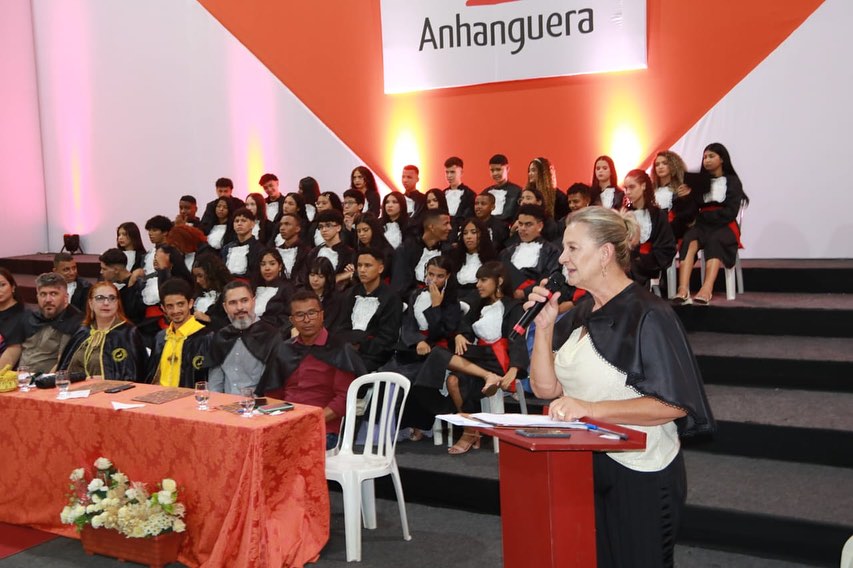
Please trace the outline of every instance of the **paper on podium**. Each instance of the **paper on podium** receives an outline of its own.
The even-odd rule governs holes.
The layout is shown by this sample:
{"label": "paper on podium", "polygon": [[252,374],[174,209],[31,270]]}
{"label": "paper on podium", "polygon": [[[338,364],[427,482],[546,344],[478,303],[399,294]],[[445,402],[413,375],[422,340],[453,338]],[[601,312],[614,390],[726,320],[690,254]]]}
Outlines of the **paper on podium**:
{"label": "paper on podium", "polygon": [[474,413],[469,415],[457,414],[442,414],[435,417],[457,426],[486,428],[491,427],[511,427],[520,428],[539,427],[562,428],[587,429],[587,424],[578,421],[570,422],[554,420],[546,416],[540,415],[512,414],[480,413]]}
{"label": "paper on podium", "polygon": [[124,410],[128,409],[141,408],[145,406],[145,404],[131,404],[114,401],[112,401],[112,405],[115,410]]}

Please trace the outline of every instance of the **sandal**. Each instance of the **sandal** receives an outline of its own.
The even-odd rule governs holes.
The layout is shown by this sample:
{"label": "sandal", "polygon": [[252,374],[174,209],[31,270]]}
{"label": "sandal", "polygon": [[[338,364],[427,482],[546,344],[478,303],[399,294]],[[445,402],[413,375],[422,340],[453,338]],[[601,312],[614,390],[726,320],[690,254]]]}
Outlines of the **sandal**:
{"label": "sandal", "polygon": [[408,437],[409,440],[414,442],[421,441],[424,437],[424,431],[413,427]]}
{"label": "sandal", "polygon": [[693,299],[696,305],[704,306],[708,306],[711,302],[711,298],[705,298],[697,295]]}
{"label": "sandal", "polygon": [[688,292],[683,295],[679,295],[675,296],[672,300],[673,304],[678,305],[688,305],[692,304],[692,300]]}
{"label": "sandal", "polygon": [[464,432],[460,438],[452,447],[448,449],[448,453],[452,455],[458,455],[466,453],[473,448],[474,449],[480,449],[480,432]]}

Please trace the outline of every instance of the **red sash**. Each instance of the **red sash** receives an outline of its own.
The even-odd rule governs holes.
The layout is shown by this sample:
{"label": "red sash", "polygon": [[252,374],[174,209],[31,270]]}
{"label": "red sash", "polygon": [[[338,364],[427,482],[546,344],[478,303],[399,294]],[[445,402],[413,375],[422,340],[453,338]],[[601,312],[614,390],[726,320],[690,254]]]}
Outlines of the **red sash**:
{"label": "red sash", "polygon": [[156,305],[146,306],[145,317],[147,319],[157,319],[158,326],[162,329],[166,329],[168,325],[163,317],[164,315],[160,306]]}
{"label": "red sash", "polygon": [[[728,226],[735,236],[739,249],[743,249],[744,247],[741,241],[741,236],[740,229],[736,221],[732,220],[728,225]],[[720,205],[713,204],[700,207],[700,212],[708,212],[718,210],[723,207]]]}
{"label": "red sash", "polygon": [[668,222],[671,224],[675,218],[675,214],[673,210],[670,209],[667,214]]}
{"label": "red sash", "polygon": [[515,289],[518,291],[522,291],[527,287],[536,284],[536,280],[532,279],[528,279],[524,281]]}
{"label": "red sash", "polygon": [[652,247],[651,242],[647,241],[639,245],[639,253],[645,255],[651,254],[652,250]]}
{"label": "red sash", "polygon": [[572,297],[572,302],[575,303],[587,293],[585,289],[576,288],[574,293]]}
{"label": "red sash", "polygon": [[505,338],[501,338],[493,342],[487,342],[478,338],[477,345],[490,347],[503,370],[504,374],[508,371],[510,360],[509,361],[508,344],[508,340]]}
{"label": "red sash", "polygon": [[[436,342],[435,346],[439,346],[448,349],[448,343],[446,338],[444,338],[437,342]],[[420,330],[420,332],[424,337],[428,337],[429,333],[428,330]]]}

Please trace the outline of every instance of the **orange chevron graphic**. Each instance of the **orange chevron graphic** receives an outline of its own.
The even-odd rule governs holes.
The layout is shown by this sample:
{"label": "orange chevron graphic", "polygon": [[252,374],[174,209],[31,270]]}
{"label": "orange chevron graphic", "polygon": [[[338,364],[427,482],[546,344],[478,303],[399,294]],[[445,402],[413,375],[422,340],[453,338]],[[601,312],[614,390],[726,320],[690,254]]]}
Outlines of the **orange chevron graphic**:
{"label": "orange chevron graphic", "polygon": [[[399,95],[384,95],[379,1],[328,0],[324,2],[268,0],[198,0],[388,184],[398,186],[395,153],[418,158],[421,169],[421,188],[443,185],[443,160],[454,154],[466,160],[466,182],[477,189],[488,185],[487,164],[489,156],[499,152],[508,155],[513,166],[512,180],[523,184],[528,161],[535,156],[546,155],[556,164],[561,188],[577,180],[589,181],[593,159],[617,144],[632,145],[638,164],[658,149],[673,143],[800,25],[823,1],[802,0],[798,2],[719,0],[712,5],[674,0],[648,0],[648,70],[531,80]],[[690,165],[697,167],[699,156],[685,156]],[[401,152],[403,140],[409,150]]]}

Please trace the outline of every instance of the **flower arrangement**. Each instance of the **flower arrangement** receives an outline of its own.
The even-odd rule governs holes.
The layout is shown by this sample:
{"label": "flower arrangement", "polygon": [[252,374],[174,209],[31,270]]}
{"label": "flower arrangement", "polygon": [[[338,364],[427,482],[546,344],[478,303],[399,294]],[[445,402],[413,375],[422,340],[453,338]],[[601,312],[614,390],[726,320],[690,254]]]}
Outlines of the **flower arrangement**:
{"label": "flower arrangement", "polygon": [[95,471],[91,479],[87,480],[84,468],[75,469],[70,475],[69,501],[60,514],[62,524],[74,524],[80,532],[85,527],[113,529],[128,537],[135,538],[153,537],[168,532],[183,532],[186,528],[184,521],[185,506],[178,502],[178,488],[174,479],[166,478],[157,484],[159,490],[149,493],[144,483],[130,481],[126,475],[115,468],[109,459],[100,456],[94,463]]}

